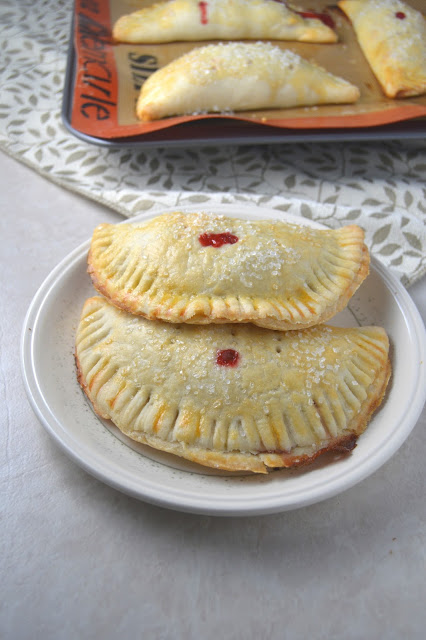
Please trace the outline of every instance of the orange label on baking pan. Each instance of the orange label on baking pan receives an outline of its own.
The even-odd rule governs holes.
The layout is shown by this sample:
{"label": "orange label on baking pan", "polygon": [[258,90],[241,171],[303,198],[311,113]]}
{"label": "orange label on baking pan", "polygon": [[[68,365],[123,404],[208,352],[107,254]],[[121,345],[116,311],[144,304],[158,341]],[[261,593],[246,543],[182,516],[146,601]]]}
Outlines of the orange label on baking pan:
{"label": "orange label on baking pan", "polygon": [[100,0],[75,0],[74,44],[77,56],[72,121],[73,126],[77,129],[97,135],[110,125],[115,127],[117,123],[117,75],[111,38],[109,4]]}
{"label": "orange label on baking pan", "polygon": [[[320,12],[326,11],[332,14],[339,42],[331,44],[316,44],[274,41],[277,46],[294,51],[303,57],[313,60],[334,74],[347,80],[359,87],[362,96],[356,104],[253,111],[228,114],[205,114],[171,117],[147,123],[138,121],[135,111],[136,101],[143,83],[152,73],[193,48],[206,45],[210,42],[175,42],[163,44],[129,44],[114,42],[112,38],[112,26],[120,16],[152,4],[157,0],[75,0],[74,41],[75,67],[74,84],[70,92],[72,96],[71,125],[76,131],[96,138],[109,139],[139,136],[196,120],[212,121],[218,135],[221,123],[228,121],[250,123],[267,128],[308,129],[373,127],[426,116],[426,95],[411,99],[393,100],[386,98],[360,50],[351,25],[336,6],[331,6],[328,0],[299,0],[300,8]],[[209,20],[208,1],[199,3],[201,21]],[[420,0],[407,0],[417,6]]]}

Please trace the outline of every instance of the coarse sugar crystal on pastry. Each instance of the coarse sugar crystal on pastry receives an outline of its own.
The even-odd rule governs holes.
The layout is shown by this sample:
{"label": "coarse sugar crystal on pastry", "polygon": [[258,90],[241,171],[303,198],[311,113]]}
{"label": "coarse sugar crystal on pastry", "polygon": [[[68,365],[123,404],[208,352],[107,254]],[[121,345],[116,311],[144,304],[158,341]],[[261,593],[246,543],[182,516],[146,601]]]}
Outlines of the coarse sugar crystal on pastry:
{"label": "coarse sugar crystal on pastry", "polygon": [[75,352],[79,382],[99,416],[112,421],[128,438],[209,467],[226,470],[264,473],[271,468],[290,467],[310,462],[326,451],[349,452],[355,447],[358,437],[366,428],[372,414],[382,401],[390,374],[389,343],[385,331],[380,327],[340,328],[323,325],[299,331],[278,332],[249,325],[174,325],[134,316],[118,309],[101,296],[86,300],[77,332]]}
{"label": "coarse sugar crystal on pastry", "polygon": [[88,259],[88,270],[95,288],[115,305],[131,313],[174,323],[208,324],[213,323],[251,323],[273,329],[296,329],[314,325],[329,319],[343,308],[369,272],[369,254],[364,241],[364,232],[359,226],[351,225],[334,230],[320,230],[276,220],[244,220],[215,214],[174,212],[161,215],[140,223],[100,224],[93,233]]}
{"label": "coarse sugar crystal on pastry", "polygon": [[115,23],[113,29],[114,41],[132,43],[163,43],[177,41],[228,40],[253,39],[291,40],[306,42],[337,42],[337,36],[333,28],[334,24],[330,14],[292,10],[283,3],[272,0],[205,0],[201,2],[197,0],[170,0],[166,2],[159,2],[122,16]]}
{"label": "coarse sugar crystal on pastry", "polygon": [[340,0],[337,4],[350,19],[361,49],[387,97],[392,98],[402,98],[420,95],[426,92],[426,17],[402,0]]}
{"label": "coarse sugar crystal on pastry", "polygon": [[200,113],[216,113],[262,109],[273,109],[331,104],[353,103],[358,100],[360,93],[357,87],[293,52],[265,42],[248,43],[232,42],[197,47],[154,72],[143,84],[136,104],[136,116],[143,121],[150,121],[176,115],[188,115]]}

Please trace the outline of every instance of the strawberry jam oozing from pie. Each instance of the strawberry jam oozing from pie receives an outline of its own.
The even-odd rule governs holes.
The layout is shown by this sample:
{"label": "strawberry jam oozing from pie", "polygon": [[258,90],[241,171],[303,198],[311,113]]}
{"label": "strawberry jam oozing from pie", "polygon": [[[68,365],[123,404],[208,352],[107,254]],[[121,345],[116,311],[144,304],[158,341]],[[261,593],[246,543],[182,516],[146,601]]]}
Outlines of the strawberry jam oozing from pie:
{"label": "strawberry jam oozing from pie", "polygon": [[208,24],[208,3],[204,1],[199,1],[198,6],[200,10],[200,18],[201,24]]}
{"label": "strawberry jam oozing from pie", "polygon": [[325,13],[319,13],[312,11],[297,11],[293,10],[300,16],[307,18],[312,18],[320,20],[324,24],[330,28],[334,28],[335,24],[333,18],[329,15]]}
{"label": "strawberry jam oozing from pie", "polygon": [[231,349],[227,349],[223,350],[218,350],[216,356],[216,363],[221,366],[233,367],[237,366],[240,357],[238,351]]}
{"label": "strawberry jam oozing from pie", "polygon": [[217,248],[222,246],[225,244],[234,244],[238,241],[238,237],[228,232],[221,233],[204,233],[199,236],[199,241],[201,245],[205,247],[212,246]]}
{"label": "strawberry jam oozing from pie", "polygon": [[396,18],[402,20],[406,18],[406,14],[404,12],[400,11],[399,11],[395,13]]}
{"label": "strawberry jam oozing from pie", "polygon": [[[333,18],[328,14],[323,12],[309,11],[301,11],[297,10],[292,7],[288,7],[292,11],[305,18],[317,19],[330,28],[333,29],[335,25]],[[283,2],[286,7],[287,5],[287,0],[274,0],[278,2]]]}

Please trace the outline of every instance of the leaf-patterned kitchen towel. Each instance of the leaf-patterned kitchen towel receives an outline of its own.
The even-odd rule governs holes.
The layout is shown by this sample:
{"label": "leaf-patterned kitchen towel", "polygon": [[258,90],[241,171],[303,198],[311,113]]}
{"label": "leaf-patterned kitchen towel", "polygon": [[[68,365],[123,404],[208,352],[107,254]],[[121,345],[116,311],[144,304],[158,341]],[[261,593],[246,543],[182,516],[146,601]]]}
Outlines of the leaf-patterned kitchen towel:
{"label": "leaf-patterned kitchen towel", "polygon": [[91,145],[73,136],[61,123],[61,106],[72,9],[71,4],[64,0],[46,0],[37,3],[21,0],[17,4],[0,0],[0,40],[2,60],[0,75],[0,145],[3,150],[54,182],[114,209],[127,218],[143,211],[196,203],[207,211],[209,204],[249,202],[313,219],[331,227],[352,222],[364,227],[371,251],[408,286],[426,273],[426,145],[424,141],[320,143],[175,148],[131,149],[127,148],[113,149]]}

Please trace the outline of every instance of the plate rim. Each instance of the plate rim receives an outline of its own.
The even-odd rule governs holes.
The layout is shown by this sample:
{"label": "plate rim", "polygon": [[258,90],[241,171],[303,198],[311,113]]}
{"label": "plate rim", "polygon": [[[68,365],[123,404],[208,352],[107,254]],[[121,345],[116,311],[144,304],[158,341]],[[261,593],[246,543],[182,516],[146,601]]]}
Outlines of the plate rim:
{"label": "plate rim", "polygon": [[[209,495],[208,506],[197,493],[187,491],[184,499],[182,488],[177,492],[168,489],[167,494],[152,481],[144,477],[141,487],[131,478],[118,478],[116,472],[102,464],[104,458],[92,450],[88,451],[62,423],[48,405],[38,385],[33,352],[37,322],[44,305],[63,276],[79,266],[86,256],[90,243],[90,237],[66,255],[49,273],[38,288],[27,310],[21,332],[20,351],[21,370],[25,389],[31,406],[39,421],[53,439],[68,456],[88,473],[115,489],[140,500],[169,509],[206,515],[231,516],[263,515],[291,510],[314,504],[340,494],[371,475],[393,456],[407,438],[416,424],[426,400],[426,331],[420,314],[408,292],[392,273],[375,257],[371,255],[371,265],[387,286],[400,309],[418,347],[419,361],[424,360],[417,367],[416,384],[402,425],[394,431],[382,449],[363,458],[359,466],[349,471],[342,470],[340,483],[336,484],[335,476],[331,487],[327,480],[322,491],[310,491],[310,495],[302,499],[296,495],[291,499],[287,491],[285,504],[275,494],[262,497],[262,504],[258,504],[259,498],[255,498],[255,505],[249,496],[237,496],[234,500]],[[279,211],[279,217],[276,210],[253,203],[219,205],[211,203],[205,210],[214,213],[221,211],[231,212],[243,207],[260,213],[268,211],[271,217],[294,221],[298,224],[327,229],[321,223]],[[188,212],[203,208],[197,205],[179,207],[159,208],[121,221],[117,224],[142,221],[177,209]]]}

